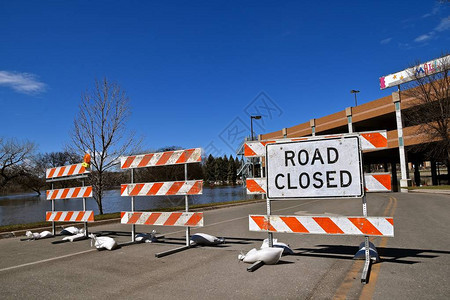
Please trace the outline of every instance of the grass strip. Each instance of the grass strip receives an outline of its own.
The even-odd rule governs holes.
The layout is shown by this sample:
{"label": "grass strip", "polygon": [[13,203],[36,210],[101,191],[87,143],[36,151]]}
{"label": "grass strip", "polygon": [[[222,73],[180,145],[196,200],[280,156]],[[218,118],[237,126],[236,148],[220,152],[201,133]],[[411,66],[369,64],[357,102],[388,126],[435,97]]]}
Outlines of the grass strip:
{"label": "grass strip", "polygon": [[407,188],[411,190],[420,189],[424,189],[441,190],[450,190],[450,185],[439,185],[437,186],[426,186],[416,187],[418,186],[413,187],[409,187]]}

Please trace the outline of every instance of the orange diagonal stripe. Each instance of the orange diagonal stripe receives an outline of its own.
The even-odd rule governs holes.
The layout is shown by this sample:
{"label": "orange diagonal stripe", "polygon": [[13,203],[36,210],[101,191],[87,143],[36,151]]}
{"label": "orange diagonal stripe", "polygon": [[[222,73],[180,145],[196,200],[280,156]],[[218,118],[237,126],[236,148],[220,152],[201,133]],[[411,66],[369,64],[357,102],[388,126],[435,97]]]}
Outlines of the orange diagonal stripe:
{"label": "orange diagonal stripe", "polygon": [[90,213],[89,211],[89,216],[87,220],[89,222],[94,222],[94,215],[92,210]]}
{"label": "orange diagonal stripe", "polygon": [[58,172],[57,177],[63,176],[65,169],[65,167],[60,167],[60,171]]}
{"label": "orange diagonal stripe", "polygon": [[200,179],[198,182],[197,180],[188,192],[187,194],[191,195],[195,195],[200,193],[202,190],[202,182]]}
{"label": "orange diagonal stripe", "polygon": [[60,221],[60,220],[62,213],[63,212],[57,212],[54,219],[56,221]]}
{"label": "orange diagonal stripe", "polygon": [[387,138],[385,138],[382,134],[378,132],[373,132],[375,133],[365,133],[361,134],[365,139],[377,148],[380,148],[387,147]]}
{"label": "orange diagonal stripe", "polygon": [[250,192],[255,192],[266,193],[266,192],[255,180],[251,179],[248,179],[246,180],[247,188]]}
{"label": "orange diagonal stripe", "polygon": [[173,153],[173,151],[168,151],[170,152],[164,152],[161,157],[157,162],[156,165],[162,165],[166,164],[168,160],[169,160]]}
{"label": "orange diagonal stripe", "polygon": [[87,186],[84,194],[83,197],[91,197],[92,191],[92,186],[88,186],[88,188]]}
{"label": "orange diagonal stripe", "polygon": [[126,184],[122,184],[121,187],[121,197],[123,195],[126,190],[128,185]]}
{"label": "orange diagonal stripe", "polygon": [[182,214],[183,213],[171,213],[168,219],[167,220],[163,225],[168,226],[173,226]]}
{"label": "orange diagonal stripe", "polygon": [[78,165],[71,165],[68,172],[68,175],[73,175],[77,166]]}
{"label": "orange diagonal stripe", "polygon": [[330,218],[326,217],[313,217],[313,219],[326,233],[331,234],[342,234],[344,233]]}
{"label": "orange diagonal stripe", "polygon": [[150,196],[151,195],[156,195],[160,189],[163,185],[165,183],[161,182],[157,182],[153,184],[150,189],[147,193],[146,195]]}
{"label": "orange diagonal stripe", "polygon": [[375,179],[383,185],[387,190],[391,190],[391,175],[389,174],[381,174],[377,175],[372,175]]}
{"label": "orange diagonal stripe", "polygon": [[72,198],[77,198],[79,193],[81,189],[80,187],[76,187],[75,189],[74,187],[74,191],[72,195]]}
{"label": "orange diagonal stripe", "polygon": [[52,215],[52,212],[46,212],[46,221],[49,221]]}
{"label": "orange diagonal stripe", "polygon": [[194,226],[198,224],[203,218],[203,214],[201,213],[194,213],[191,217],[185,224],[185,226]]}
{"label": "orange diagonal stripe", "polygon": [[393,226],[394,226],[394,222],[393,218],[386,218],[387,221]]}
{"label": "orange diagonal stripe", "polygon": [[160,217],[161,213],[151,213],[149,217],[147,219],[144,224],[147,225],[151,225],[155,224],[155,223],[159,217]]}
{"label": "orange diagonal stripe", "polygon": [[134,161],[135,157],[136,156],[131,156],[127,157],[127,158],[124,163],[121,167],[123,169],[129,168],[133,161]]}
{"label": "orange diagonal stripe", "polygon": [[136,212],[132,214],[131,219],[130,217],[127,224],[134,224],[138,221],[142,214],[141,212]]}
{"label": "orange diagonal stripe", "polygon": [[137,196],[144,186],[144,184],[136,184],[134,188],[132,190],[130,194],[130,196]]}
{"label": "orange diagonal stripe", "polygon": [[73,214],[73,211],[69,211],[69,213],[68,211],[64,220],[64,221],[68,222],[66,221],[70,221]]}
{"label": "orange diagonal stripe", "polygon": [[147,156],[146,154],[138,165],[138,167],[143,167],[147,166],[149,162],[153,156],[155,154],[147,154]]}
{"label": "orange diagonal stripe", "polygon": [[65,188],[67,189],[63,189],[63,192],[61,196],[61,199],[65,199],[66,198],[68,194],[71,189],[69,188]]}
{"label": "orange diagonal stripe", "polygon": [[255,223],[259,226],[261,230],[269,231],[273,231],[276,232],[276,230],[269,222],[265,216],[251,216],[251,217]]}
{"label": "orange diagonal stripe", "polygon": [[52,178],[54,175],[56,168],[52,168],[51,170],[50,168],[49,176],[48,174],[47,178]]}
{"label": "orange diagonal stripe", "polygon": [[85,213],[83,212],[78,212],[78,214],[75,220],[77,222],[78,222],[82,221]]}
{"label": "orange diagonal stripe", "polygon": [[167,192],[166,195],[175,195],[185,183],[184,181],[182,182],[174,182],[170,188]]}
{"label": "orange diagonal stripe", "polygon": [[382,233],[365,218],[348,218],[363,234],[370,235],[382,235]]}
{"label": "orange diagonal stripe", "polygon": [[309,232],[301,223],[297,218],[293,217],[280,217],[280,218],[293,232],[298,233],[309,233]]}
{"label": "orange diagonal stripe", "polygon": [[257,156],[257,154],[252,150],[248,144],[244,144],[244,156],[246,157],[250,157]]}

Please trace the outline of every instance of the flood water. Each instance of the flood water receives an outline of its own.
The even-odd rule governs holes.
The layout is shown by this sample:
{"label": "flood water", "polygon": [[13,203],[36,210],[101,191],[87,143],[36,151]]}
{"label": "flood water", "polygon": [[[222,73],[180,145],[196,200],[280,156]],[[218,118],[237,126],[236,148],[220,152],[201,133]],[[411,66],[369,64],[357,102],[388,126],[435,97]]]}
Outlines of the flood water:
{"label": "flood water", "polygon": [[[6,225],[45,221],[45,211],[51,211],[51,201],[46,200],[45,192],[39,197],[35,193],[4,196],[0,196],[0,225]],[[247,196],[245,189],[241,185],[233,186],[216,187],[212,188],[204,186],[202,195],[189,196],[189,204],[199,204],[243,200],[254,196]],[[172,207],[175,206],[184,206],[184,196],[155,196],[151,197],[135,197],[135,210],[143,210]],[[131,197],[120,197],[120,190],[111,190],[105,192],[103,203],[103,212],[107,213],[131,210]],[[55,210],[60,211],[79,211],[83,210],[82,199],[66,199],[64,200],[55,200]],[[88,198],[86,201],[87,210],[93,210],[95,214],[99,214],[97,204],[93,198]]]}

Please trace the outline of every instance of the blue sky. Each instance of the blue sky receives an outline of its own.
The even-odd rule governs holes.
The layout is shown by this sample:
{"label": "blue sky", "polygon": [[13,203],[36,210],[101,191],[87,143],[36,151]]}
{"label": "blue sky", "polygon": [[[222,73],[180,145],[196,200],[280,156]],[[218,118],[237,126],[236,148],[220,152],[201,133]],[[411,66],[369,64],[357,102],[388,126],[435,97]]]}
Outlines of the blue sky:
{"label": "blue sky", "polygon": [[277,130],[330,114],[354,105],[354,98],[349,91],[358,88],[358,103],[365,103],[392,93],[392,89],[380,91],[378,77],[407,68],[417,60],[426,61],[437,57],[450,48],[450,4],[436,1],[409,1],[101,1],[0,1],[0,102],[2,109],[0,136],[26,139],[37,143],[41,152],[59,151],[70,141],[69,136],[82,92],[93,87],[95,78],[106,77],[119,83],[131,99],[132,115],[127,126],[143,138],[143,148],[155,149],[165,146],[202,147],[212,154],[231,154],[244,134],[249,135],[249,114],[260,113],[265,118],[254,121],[256,134]]}

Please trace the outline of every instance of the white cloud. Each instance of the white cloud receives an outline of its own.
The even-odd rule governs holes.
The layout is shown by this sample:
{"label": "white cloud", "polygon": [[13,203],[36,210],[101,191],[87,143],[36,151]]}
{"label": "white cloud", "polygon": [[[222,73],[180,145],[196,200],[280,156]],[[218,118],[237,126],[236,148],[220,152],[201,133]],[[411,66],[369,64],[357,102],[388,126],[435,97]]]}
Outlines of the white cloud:
{"label": "white cloud", "polygon": [[429,34],[425,34],[421,35],[414,39],[415,42],[423,42],[427,41],[431,39],[433,35],[431,31]]}
{"label": "white cloud", "polygon": [[37,94],[45,91],[46,85],[38,80],[36,75],[28,73],[23,73],[4,71],[0,71],[0,86],[4,86],[9,87],[16,91],[20,93],[29,94]]}
{"label": "white cloud", "polygon": [[442,19],[438,26],[434,29],[439,32],[445,31],[450,29],[450,16],[446,17],[447,18]]}
{"label": "white cloud", "polygon": [[387,38],[382,40],[381,39],[380,44],[389,44],[387,43],[391,42],[392,38]]}

